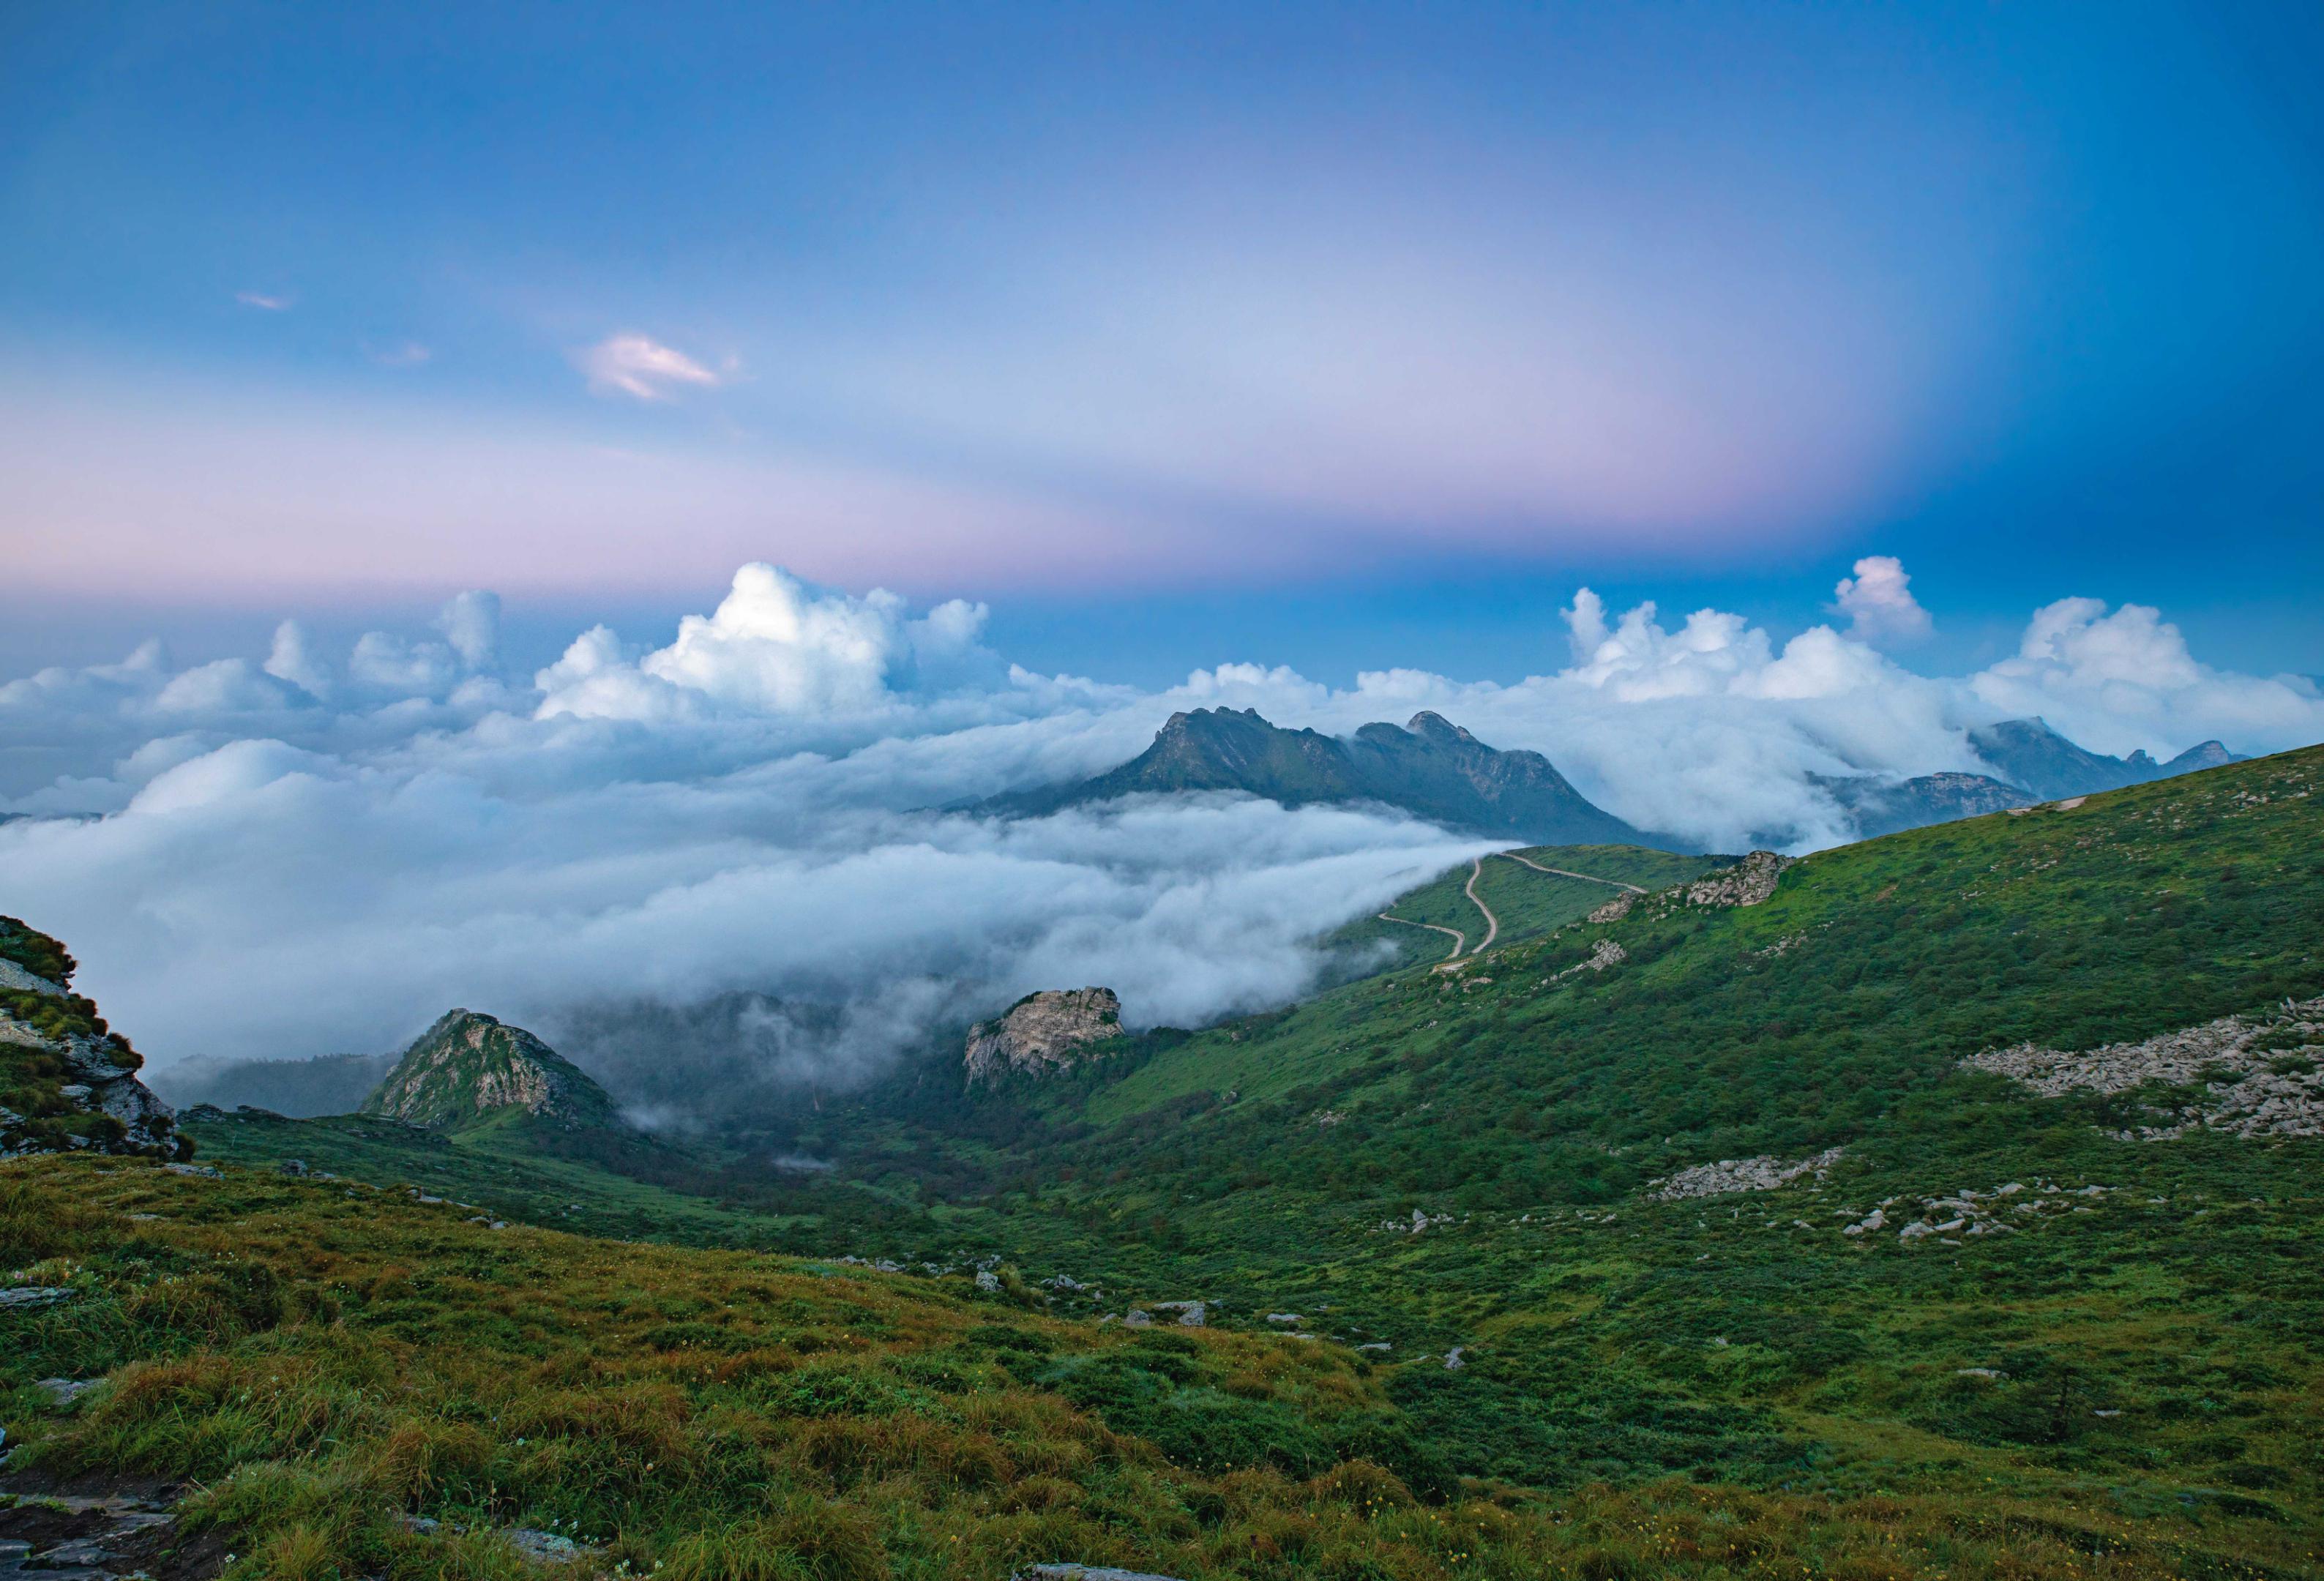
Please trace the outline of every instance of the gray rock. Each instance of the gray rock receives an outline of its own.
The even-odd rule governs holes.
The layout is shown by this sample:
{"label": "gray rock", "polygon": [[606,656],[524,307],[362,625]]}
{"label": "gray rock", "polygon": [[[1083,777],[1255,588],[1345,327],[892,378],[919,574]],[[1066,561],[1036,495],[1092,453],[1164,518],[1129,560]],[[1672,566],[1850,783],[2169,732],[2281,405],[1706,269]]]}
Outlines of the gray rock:
{"label": "gray rock", "polygon": [[561,1566],[576,1562],[597,1550],[585,1547],[566,1537],[532,1529],[514,1528],[505,1530],[502,1533],[526,1560],[539,1564]]}
{"label": "gray rock", "polygon": [[2233,1016],[2138,1041],[2069,1053],[2027,1043],[1974,1055],[1963,1066],[2001,1075],[2045,1097],[2081,1088],[2107,1095],[2132,1091],[2150,1082],[2196,1088],[2202,1095],[2190,1108],[2150,1111],[2154,1123],[2115,1133],[2119,1141],[2165,1141],[2204,1128],[2245,1137],[2324,1135],[2324,1061],[2284,1059],[2284,1044],[2313,1050],[2324,1044],[2324,996],[2263,1016]]}
{"label": "gray rock", "polygon": [[1660,1199],[1674,1200],[1739,1192],[1772,1190],[1810,1173],[1821,1179],[1842,1155],[1843,1149],[1836,1147],[1805,1160],[1787,1163],[1767,1155],[1722,1160],[1694,1166],[1649,1184],[1648,1195]]}
{"label": "gray rock", "polygon": [[35,994],[62,998],[67,991],[60,985],[32,973],[10,959],[0,957],[0,990]]}
{"label": "gray rock", "polygon": [[1738,865],[1711,874],[1687,885],[1683,896],[1689,905],[1720,907],[1748,907],[1762,903],[1774,893],[1781,873],[1794,860],[1767,850],[1750,852]]}
{"label": "gray rock", "polygon": [[969,1031],[964,1059],[967,1078],[972,1084],[1013,1072],[1042,1075],[1070,1068],[1092,1046],[1121,1037],[1119,998],[1111,989],[1093,986],[1076,990],[1045,991],[1026,996],[998,1020],[979,1023]]}
{"label": "gray rock", "polygon": [[1154,1320],[1150,1314],[1140,1308],[1131,1308],[1122,1319],[1125,1327],[1140,1328],[1151,1327]]}
{"label": "gray rock", "polygon": [[0,1309],[32,1308],[60,1302],[70,1298],[74,1292],[68,1287],[17,1286],[0,1290]]}
{"label": "gray rock", "polygon": [[82,1395],[99,1387],[102,1380],[84,1380],[75,1381],[60,1378],[51,1378],[35,1381],[35,1387],[42,1391],[54,1404],[60,1406],[69,1405]]}
{"label": "gray rock", "polygon": [[1096,1567],[1068,1563],[1065,1564],[1038,1564],[1020,1567],[1011,1573],[1010,1581],[1178,1581],[1176,1577],[1110,1567]]}

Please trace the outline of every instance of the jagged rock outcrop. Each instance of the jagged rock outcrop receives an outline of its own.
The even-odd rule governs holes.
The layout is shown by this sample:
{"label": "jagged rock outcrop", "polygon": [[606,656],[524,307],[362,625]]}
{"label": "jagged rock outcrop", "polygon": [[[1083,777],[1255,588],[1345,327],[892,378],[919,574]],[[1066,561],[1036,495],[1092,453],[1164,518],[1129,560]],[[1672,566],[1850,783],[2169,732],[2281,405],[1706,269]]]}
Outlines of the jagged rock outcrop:
{"label": "jagged rock outcrop", "polygon": [[143,1061],[124,1038],[110,1031],[93,1003],[69,987],[77,965],[58,941],[14,918],[0,918],[0,1154],[85,1150],[171,1158],[190,1156],[190,1145],[176,1134],[174,1114],[136,1077]]}
{"label": "jagged rock outcrop", "polygon": [[1774,893],[1781,873],[1794,861],[1771,851],[1753,851],[1733,866],[1718,870],[1686,885],[1684,894],[1688,905],[1720,907],[1748,907],[1762,903]]}
{"label": "jagged rock outcrop", "polygon": [[1093,986],[1074,990],[1045,991],[1025,996],[999,1019],[976,1024],[968,1033],[964,1063],[971,1084],[1013,1073],[1041,1075],[1067,1068],[1087,1055],[1093,1046],[1120,1036],[1119,997],[1109,988]]}
{"label": "jagged rock outcrop", "polygon": [[362,1105],[361,1114],[437,1130],[461,1130],[485,1122],[507,1120],[512,1110],[569,1131],[618,1125],[613,1101],[592,1078],[528,1031],[480,1012],[457,1008],[443,1016],[407,1049],[394,1068]]}

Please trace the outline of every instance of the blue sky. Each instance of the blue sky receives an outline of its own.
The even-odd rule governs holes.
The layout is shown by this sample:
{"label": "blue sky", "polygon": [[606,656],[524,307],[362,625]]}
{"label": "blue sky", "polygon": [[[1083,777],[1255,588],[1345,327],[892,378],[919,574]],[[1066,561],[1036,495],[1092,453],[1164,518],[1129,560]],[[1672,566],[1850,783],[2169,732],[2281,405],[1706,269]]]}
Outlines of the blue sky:
{"label": "blue sky", "polygon": [[1563,660],[1555,609],[1585,580],[1614,600],[1745,608],[1779,634],[1812,622],[1858,556],[1899,556],[1937,632],[1906,663],[1960,669],[2006,651],[2031,608],[2068,594],[2160,605],[2209,660],[2254,670],[2324,671],[2324,13],[2312,6],[936,7],[302,7],[13,5],[0,20],[0,675],[106,656],[157,630],[188,654],[245,650],[281,614],[351,631],[475,586],[504,595],[511,649],[561,644],[581,615],[650,626],[714,602],[735,564],[767,559],[836,587],[989,600],[996,646],[1028,663],[1148,683],[1225,657],[1291,663],[1326,678],[1395,662],[1507,679]]}

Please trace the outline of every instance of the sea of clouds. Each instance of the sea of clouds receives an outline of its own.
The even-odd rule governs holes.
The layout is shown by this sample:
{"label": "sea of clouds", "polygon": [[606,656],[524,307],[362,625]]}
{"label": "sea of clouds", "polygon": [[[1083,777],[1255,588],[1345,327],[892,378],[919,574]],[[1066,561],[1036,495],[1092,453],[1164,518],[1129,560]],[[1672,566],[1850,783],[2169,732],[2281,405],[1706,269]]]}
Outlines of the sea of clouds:
{"label": "sea of clouds", "polygon": [[[1561,615],[1572,640],[1570,667],[1507,685],[1388,669],[1334,689],[1286,670],[1226,662],[1161,693],[1024,670],[984,645],[985,607],[955,600],[917,614],[892,594],[828,591],[762,564],[742,568],[723,602],[654,648],[596,626],[531,677],[506,672],[493,596],[462,594],[427,633],[374,633],[331,654],[287,621],[266,654],[176,669],[155,643],[113,665],[46,670],[0,686],[0,908],[65,938],[84,963],[80,984],[155,1063],[390,1049],[455,1003],[588,1040],[603,1066],[685,1069],[683,1042],[715,1021],[717,1079],[844,1084],[909,1044],[1045,986],[1112,985],[1134,1024],[1189,1024],[1295,998],[1326,967],[1314,939],[1488,845],[1383,809],[1300,809],[1222,796],[1137,800],[1010,823],[946,808],[1105,769],[1139,753],[1174,710],[1222,704],[1333,732],[1434,708],[1496,746],[1541,749],[1591,798],[1635,823],[1729,851],[1769,836],[1797,850],[1838,843],[1854,832],[1813,775],[1982,771],[1965,732],[1984,722],[2035,714],[2094,750],[2171,754],[2211,736],[2249,754],[2324,740],[2324,698],[2310,679],[2240,675],[2201,665],[2154,609],[2070,597],[2032,613],[2016,654],[1965,678],[1917,676],[1882,651],[1928,628],[1901,566],[1874,557],[1835,589],[1834,619],[1777,645],[1740,615],[1706,609],[1667,625],[1651,603],[1616,615],[1585,588]],[[605,1027],[633,1026],[659,1049],[606,1048]],[[626,1096],[665,1104],[673,1084],[638,1076]]]}

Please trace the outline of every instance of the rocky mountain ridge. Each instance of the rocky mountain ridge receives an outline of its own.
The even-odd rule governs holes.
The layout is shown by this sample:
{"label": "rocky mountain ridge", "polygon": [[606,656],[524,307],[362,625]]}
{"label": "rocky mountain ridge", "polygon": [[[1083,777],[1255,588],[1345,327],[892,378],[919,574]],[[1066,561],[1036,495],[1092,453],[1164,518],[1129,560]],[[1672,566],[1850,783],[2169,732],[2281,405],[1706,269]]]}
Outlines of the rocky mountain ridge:
{"label": "rocky mountain ridge", "polygon": [[1135,794],[1204,790],[1238,790],[1290,806],[1378,802],[1454,828],[1547,844],[1667,844],[1589,802],[1540,753],[1494,749],[1433,711],[1416,714],[1405,726],[1369,723],[1346,738],[1276,726],[1255,711],[1221,707],[1175,713],[1140,756],[1085,781],[991,799],[979,809],[1010,816],[1035,816]]}
{"label": "rocky mountain ridge", "polygon": [[2031,792],[2028,800],[2044,800],[2115,790],[2245,761],[2217,740],[2206,741],[2161,763],[2141,749],[2121,758],[2093,753],[2065,737],[2038,717],[2002,721],[1969,731],[1969,743],[1985,763],[1993,767],[2003,781]]}

